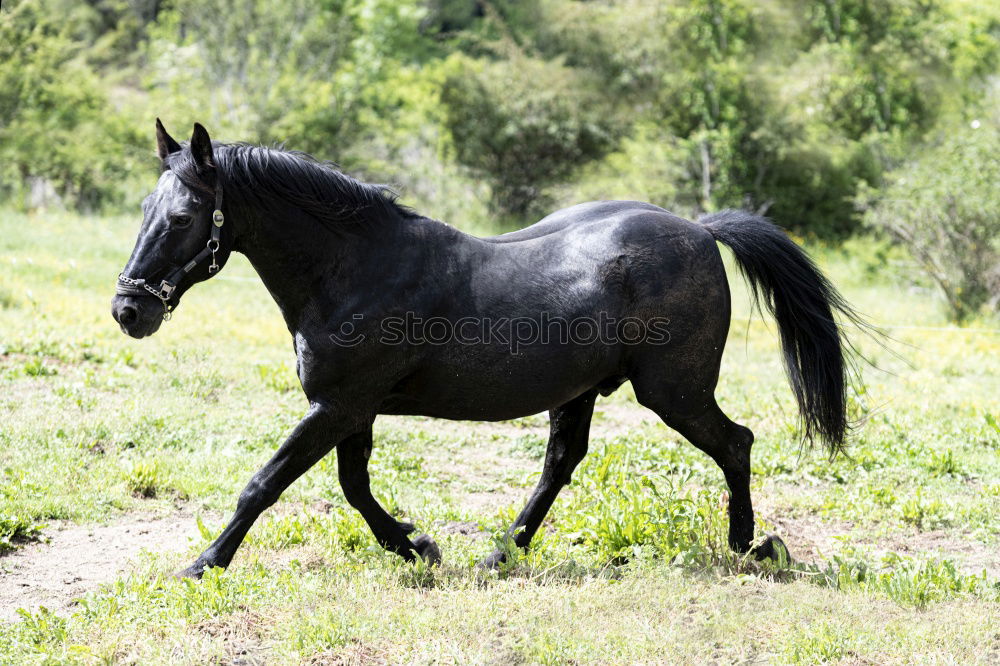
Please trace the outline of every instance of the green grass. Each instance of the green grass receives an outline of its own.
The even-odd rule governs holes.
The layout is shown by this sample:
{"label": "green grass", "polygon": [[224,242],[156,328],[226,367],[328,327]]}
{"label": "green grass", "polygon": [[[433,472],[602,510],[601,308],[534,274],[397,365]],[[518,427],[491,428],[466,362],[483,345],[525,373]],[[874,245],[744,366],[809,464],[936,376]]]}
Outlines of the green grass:
{"label": "green grass", "polygon": [[146,553],[115,581],[89,594],[72,611],[27,610],[0,630],[0,662],[282,662],[286,661],[627,662],[777,661],[782,662],[988,662],[1000,659],[1000,358],[998,322],[982,320],[962,329],[947,327],[933,292],[902,280],[905,258],[862,240],[841,249],[815,248],[820,261],[851,300],[878,323],[924,327],[891,329],[891,351],[859,338],[861,348],[883,371],[866,370],[867,391],[852,396],[852,411],[865,419],[846,456],[830,462],[820,452],[802,451],[770,321],[751,318],[742,284],[734,277],[735,315],[718,394],[724,410],[756,433],[753,488],[760,531],[780,531],[797,561],[786,565],[758,564],[727,549],[724,483],[711,461],[635,405],[629,386],[597,404],[590,454],[557,502],[533,546],[495,574],[480,573],[473,564],[496,545],[539,475],[547,420],[536,416],[503,424],[457,424],[422,418],[379,418],[371,470],[375,493],[392,512],[432,534],[445,552],[443,566],[408,565],[379,549],[363,521],[342,499],[332,458],[311,469],[254,528],[229,572],[211,572],[199,583],[171,579],[218,531],[250,474],[266,460],[307,407],[295,380],[288,335],[276,307],[244,261],[235,257],[220,277],[190,291],[176,315],[153,338],[138,342],[122,336],[108,314],[115,276],[132,246],[137,220],[3,213],[0,261],[0,548],[29,548],[57,519],[81,524],[114,523],[130,512],[201,514],[201,537],[183,554]]}
{"label": "green grass", "polygon": [[44,525],[37,522],[30,517],[23,514],[0,514],[0,554],[16,549],[20,543],[36,540]]}

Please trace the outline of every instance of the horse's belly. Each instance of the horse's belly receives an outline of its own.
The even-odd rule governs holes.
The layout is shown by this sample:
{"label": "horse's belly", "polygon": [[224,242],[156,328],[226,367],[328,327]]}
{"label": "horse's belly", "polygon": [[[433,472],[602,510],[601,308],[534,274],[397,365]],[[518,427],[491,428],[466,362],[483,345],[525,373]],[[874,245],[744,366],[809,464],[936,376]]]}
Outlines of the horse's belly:
{"label": "horse's belly", "polygon": [[546,411],[564,404],[588,390],[597,386],[617,373],[605,363],[567,362],[563,364],[526,359],[511,359],[504,363],[487,367],[459,367],[443,364],[420,370],[406,379],[389,395],[380,408],[380,413],[418,415],[457,420],[495,421],[519,418]]}
{"label": "horse's belly", "polygon": [[422,396],[418,397],[398,395],[390,396],[379,412],[385,414],[416,415],[453,420],[498,421],[520,418],[547,411],[554,406],[568,402],[572,397],[554,401],[530,400],[506,401],[494,403],[466,400],[461,395],[444,393],[437,396]]}

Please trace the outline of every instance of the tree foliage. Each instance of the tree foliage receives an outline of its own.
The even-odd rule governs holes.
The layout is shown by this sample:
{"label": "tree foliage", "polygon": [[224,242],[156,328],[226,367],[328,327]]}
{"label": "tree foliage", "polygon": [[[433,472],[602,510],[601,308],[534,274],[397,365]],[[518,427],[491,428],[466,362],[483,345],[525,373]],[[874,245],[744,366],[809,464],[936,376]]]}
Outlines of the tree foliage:
{"label": "tree foliage", "polygon": [[109,202],[120,203],[124,197],[122,186],[135,166],[139,141],[130,124],[115,110],[100,84],[100,80],[84,60],[84,44],[73,35],[81,26],[58,16],[41,0],[23,0],[6,9],[0,23],[0,195],[26,206],[51,203],[55,198],[78,207],[96,208]]}

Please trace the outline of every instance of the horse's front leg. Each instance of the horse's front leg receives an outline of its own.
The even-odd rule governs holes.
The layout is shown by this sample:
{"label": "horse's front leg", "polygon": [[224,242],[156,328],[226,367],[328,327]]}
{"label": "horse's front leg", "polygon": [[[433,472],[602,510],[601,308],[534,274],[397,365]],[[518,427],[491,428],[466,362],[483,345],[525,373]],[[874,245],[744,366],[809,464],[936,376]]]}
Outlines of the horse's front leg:
{"label": "horse's front leg", "polygon": [[250,528],[262,512],[276,502],[280,495],[298,478],[322,458],[341,440],[351,434],[352,428],[326,404],[312,401],[309,411],[274,455],[252,478],[240,495],[235,513],[223,532],[196,560],[191,566],[176,575],[183,577],[200,577],[206,567],[227,567]]}
{"label": "horse's front leg", "polygon": [[398,554],[407,560],[412,562],[417,555],[431,563],[440,563],[441,556],[438,546],[428,535],[422,534],[412,541],[406,535],[414,530],[412,525],[396,522],[371,494],[368,463],[372,450],[372,435],[370,426],[366,431],[348,437],[337,445],[338,475],[346,499],[362,516],[380,544],[386,549]]}

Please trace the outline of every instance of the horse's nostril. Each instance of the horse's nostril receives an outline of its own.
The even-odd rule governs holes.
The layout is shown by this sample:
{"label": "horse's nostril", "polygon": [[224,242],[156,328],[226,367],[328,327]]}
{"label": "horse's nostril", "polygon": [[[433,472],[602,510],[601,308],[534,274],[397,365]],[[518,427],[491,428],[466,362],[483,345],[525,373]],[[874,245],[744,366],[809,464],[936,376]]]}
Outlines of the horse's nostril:
{"label": "horse's nostril", "polygon": [[128,325],[135,322],[138,317],[138,312],[133,306],[123,306],[119,312],[119,322],[124,325]]}

